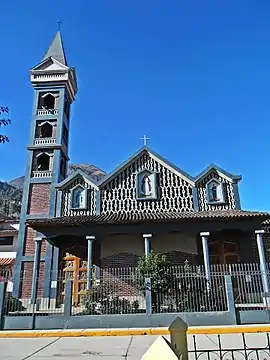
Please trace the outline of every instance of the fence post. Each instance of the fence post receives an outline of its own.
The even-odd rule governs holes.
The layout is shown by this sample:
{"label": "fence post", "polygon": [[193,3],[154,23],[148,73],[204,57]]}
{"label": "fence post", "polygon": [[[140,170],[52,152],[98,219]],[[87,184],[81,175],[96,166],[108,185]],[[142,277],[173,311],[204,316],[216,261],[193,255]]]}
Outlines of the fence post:
{"label": "fence post", "polygon": [[5,301],[6,293],[7,283],[5,282],[0,282],[0,328],[2,331],[4,327],[4,323],[5,307]]}
{"label": "fence post", "polygon": [[228,312],[230,312],[232,317],[232,324],[237,324],[236,313],[235,303],[234,298],[233,288],[231,275],[225,275],[225,287],[227,303],[228,308]]}
{"label": "fence post", "polygon": [[150,278],[145,278],[145,292],[146,310],[146,314],[150,315],[151,313],[152,315],[152,304],[151,287],[151,278],[149,277]]}
{"label": "fence post", "polygon": [[68,280],[65,286],[65,291],[64,308],[64,316],[66,317],[70,317],[72,314],[72,294],[73,296],[72,285],[73,285],[71,280]]}
{"label": "fence post", "polygon": [[178,359],[187,360],[188,360],[188,350],[187,335],[187,331],[188,327],[185,321],[183,320],[179,317],[177,317],[169,327],[170,336],[170,340],[172,348],[177,356]]}

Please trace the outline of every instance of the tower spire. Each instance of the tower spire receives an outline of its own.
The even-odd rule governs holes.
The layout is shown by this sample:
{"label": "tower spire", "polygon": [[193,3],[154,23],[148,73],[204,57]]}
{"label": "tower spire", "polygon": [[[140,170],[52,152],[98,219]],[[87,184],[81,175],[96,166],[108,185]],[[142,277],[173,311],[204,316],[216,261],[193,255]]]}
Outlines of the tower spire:
{"label": "tower spire", "polygon": [[64,49],[61,35],[60,30],[58,30],[51,44],[48,49],[46,54],[43,59],[44,60],[50,57],[51,57],[63,64],[63,65],[68,66]]}

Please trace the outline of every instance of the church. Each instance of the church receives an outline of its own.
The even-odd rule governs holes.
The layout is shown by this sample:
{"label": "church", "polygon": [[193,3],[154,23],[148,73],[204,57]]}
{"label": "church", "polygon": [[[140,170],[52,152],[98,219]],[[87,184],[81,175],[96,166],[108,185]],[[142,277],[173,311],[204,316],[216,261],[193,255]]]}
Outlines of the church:
{"label": "church", "polygon": [[77,170],[68,176],[69,146],[71,114],[70,110],[77,93],[76,69],[68,65],[60,33],[58,31],[42,61],[30,70],[31,81],[34,93],[30,138],[27,148],[28,155],[18,241],[18,249],[14,270],[13,295],[25,302],[36,296],[37,291],[49,308],[55,306],[60,290],[56,284],[59,272],[69,268],[69,274],[74,282],[75,302],[79,302],[79,295],[91,287],[94,281],[100,281],[102,269],[135,267],[140,257],[153,251],[166,254],[172,265],[180,265],[187,262],[204,266],[206,275],[210,273],[211,264],[259,263],[263,268],[269,260],[269,236],[267,230],[270,213],[242,210],[239,192],[240,177],[212,163],[198,174],[192,176],[151,149],[146,144],[108,174],[99,171],[90,175],[82,170]]}

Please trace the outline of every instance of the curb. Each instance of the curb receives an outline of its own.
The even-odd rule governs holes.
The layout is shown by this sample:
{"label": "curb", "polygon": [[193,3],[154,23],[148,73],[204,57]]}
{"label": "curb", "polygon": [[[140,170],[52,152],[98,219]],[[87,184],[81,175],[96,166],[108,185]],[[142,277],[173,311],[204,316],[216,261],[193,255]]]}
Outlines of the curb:
{"label": "curb", "polygon": [[[133,329],[97,329],[89,330],[91,329],[79,330],[35,330],[29,331],[25,330],[17,331],[0,331],[0,338],[27,338],[60,337],[85,337],[122,336],[157,335],[157,336],[170,334],[169,329],[160,327],[161,328]],[[223,334],[250,333],[255,333],[270,332],[270,325],[257,325],[247,326],[239,325],[237,326],[221,326],[203,327],[205,326],[197,327],[189,327],[187,333],[190,335],[200,335]]]}
{"label": "curb", "polygon": [[0,331],[0,338],[29,338],[52,337],[90,337],[117,336],[156,335],[168,335],[169,333],[168,328],[148,328],[146,329],[102,329],[92,330],[88,329],[82,330],[35,330],[29,331],[25,330],[19,331]]}

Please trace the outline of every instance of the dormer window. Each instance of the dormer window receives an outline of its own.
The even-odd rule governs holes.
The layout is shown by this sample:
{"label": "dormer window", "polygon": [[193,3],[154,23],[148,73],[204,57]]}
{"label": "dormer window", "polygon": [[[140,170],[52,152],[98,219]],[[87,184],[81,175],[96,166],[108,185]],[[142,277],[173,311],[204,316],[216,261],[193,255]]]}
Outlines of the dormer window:
{"label": "dormer window", "polygon": [[50,166],[50,158],[49,154],[45,153],[41,153],[37,155],[37,171],[45,171],[49,170]]}
{"label": "dormer window", "polygon": [[71,190],[71,208],[74,209],[86,209],[87,205],[87,189],[80,185],[78,185]]}
{"label": "dormer window", "polygon": [[217,179],[212,179],[206,184],[206,188],[207,202],[210,204],[220,204],[225,202],[224,192],[223,187],[223,183],[218,181]]}

